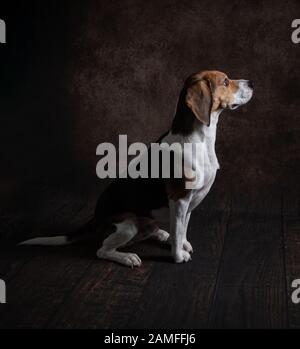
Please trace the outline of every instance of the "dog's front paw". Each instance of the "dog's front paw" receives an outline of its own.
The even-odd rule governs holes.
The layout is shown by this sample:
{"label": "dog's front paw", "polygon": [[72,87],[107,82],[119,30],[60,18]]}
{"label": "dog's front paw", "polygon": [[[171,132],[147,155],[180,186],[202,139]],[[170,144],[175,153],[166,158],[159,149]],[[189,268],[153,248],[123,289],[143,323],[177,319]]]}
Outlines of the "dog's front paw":
{"label": "dog's front paw", "polygon": [[175,253],[174,260],[175,258],[175,263],[180,263],[187,262],[192,259],[191,258],[191,257],[190,253],[184,250],[180,250],[182,251]]}
{"label": "dog's front paw", "polygon": [[161,229],[160,229],[155,233],[154,232],[153,237],[157,240],[161,242],[167,242],[169,238],[169,233]]}
{"label": "dog's front paw", "polygon": [[193,248],[189,241],[188,242],[187,240],[183,242],[183,249],[189,253],[193,253]]}

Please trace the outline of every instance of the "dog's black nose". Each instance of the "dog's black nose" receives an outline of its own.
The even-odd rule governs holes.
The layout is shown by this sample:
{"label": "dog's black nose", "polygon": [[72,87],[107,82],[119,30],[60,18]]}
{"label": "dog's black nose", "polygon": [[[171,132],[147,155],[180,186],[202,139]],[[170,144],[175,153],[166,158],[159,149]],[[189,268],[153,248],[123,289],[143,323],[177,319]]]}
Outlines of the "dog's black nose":
{"label": "dog's black nose", "polygon": [[252,90],[254,88],[254,84],[253,81],[249,80],[248,81],[248,88],[249,86]]}

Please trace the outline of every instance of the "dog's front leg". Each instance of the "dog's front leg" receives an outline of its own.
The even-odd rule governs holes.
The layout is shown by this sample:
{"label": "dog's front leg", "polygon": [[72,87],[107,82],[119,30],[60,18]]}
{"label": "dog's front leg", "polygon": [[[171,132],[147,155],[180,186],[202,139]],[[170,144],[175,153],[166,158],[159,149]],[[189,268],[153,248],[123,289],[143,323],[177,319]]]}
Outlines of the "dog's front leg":
{"label": "dog's front leg", "polygon": [[183,249],[188,252],[191,253],[193,253],[193,249],[191,244],[190,243],[187,239],[187,234],[189,222],[190,220],[191,212],[187,212],[186,215],[185,220],[184,222],[185,226],[183,230]]}
{"label": "dog's front leg", "polygon": [[172,254],[176,263],[188,262],[191,258],[190,253],[185,250],[183,246],[186,233],[185,228],[186,230],[186,219],[188,204],[182,200],[174,201],[170,200],[169,206],[170,208],[170,227],[172,250]]}

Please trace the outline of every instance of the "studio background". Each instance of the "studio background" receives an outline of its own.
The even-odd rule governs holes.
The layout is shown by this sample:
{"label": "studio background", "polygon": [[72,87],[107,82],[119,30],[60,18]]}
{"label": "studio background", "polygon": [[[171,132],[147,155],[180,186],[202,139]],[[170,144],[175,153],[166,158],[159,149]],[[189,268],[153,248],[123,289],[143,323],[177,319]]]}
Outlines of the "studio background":
{"label": "studio background", "polygon": [[[279,1],[250,1],[162,0],[55,1],[8,1],[0,4],[0,18],[7,22],[7,44],[0,44],[0,117],[1,123],[0,236],[1,250],[0,277],[9,282],[10,303],[0,317],[0,327],[50,328],[155,327],[164,328],[231,327],[300,327],[300,310],[290,302],[291,281],[300,277],[299,241],[300,79],[299,61],[300,46],[291,42],[291,22],[300,15],[300,0]],[[151,252],[142,268],[133,272],[122,267],[93,259],[97,247],[56,249],[17,249],[12,252],[5,247],[30,237],[73,232],[93,215],[96,199],[107,183],[96,177],[96,146],[103,142],[117,143],[119,134],[127,134],[129,142],[153,142],[170,128],[178,97],[186,77],[195,72],[210,69],[222,70],[234,79],[249,79],[254,81],[254,96],[250,103],[234,111],[223,111],[218,125],[216,151],[221,167],[211,192],[193,216],[190,237],[196,252],[191,263],[181,266],[170,263],[169,253],[158,248],[154,259]]]}
{"label": "studio background", "polygon": [[217,153],[222,168],[218,175],[231,190],[259,192],[262,187],[275,186],[282,188],[287,181],[296,183],[299,173],[299,146],[300,72],[298,68],[300,50],[291,40],[291,21],[299,9],[298,1],[275,3],[271,1],[218,1],[212,5],[210,1],[132,1],[50,1],[18,3],[6,11],[1,4],[0,14],[7,22],[7,45],[1,45],[1,137],[2,147],[1,185],[2,197],[1,238],[32,232],[32,228],[49,231],[70,230],[92,213],[94,198],[105,184],[96,177],[95,169],[98,159],[95,154],[97,145],[102,142],[117,143],[119,134],[127,134],[129,142],[140,141],[148,143],[154,141],[170,127],[179,93],[185,78],[198,70],[215,69],[226,72],[230,77],[250,79],[255,82],[255,95],[250,104],[234,112],[225,111],[221,116],[217,136]]}

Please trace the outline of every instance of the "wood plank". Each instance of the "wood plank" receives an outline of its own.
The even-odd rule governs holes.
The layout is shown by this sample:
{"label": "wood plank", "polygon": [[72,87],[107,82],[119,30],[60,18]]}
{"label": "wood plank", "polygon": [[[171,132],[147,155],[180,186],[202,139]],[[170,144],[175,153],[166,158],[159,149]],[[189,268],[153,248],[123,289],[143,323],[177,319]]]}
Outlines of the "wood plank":
{"label": "wood plank", "polygon": [[32,260],[25,264],[19,273],[12,279],[7,281],[7,304],[1,307],[0,322],[0,328],[44,328],[58,308],[64,303],[66,295],[69,294],[82,277],[88,266],[91,262],[91,254],[86,247],[70,246],[71,247],[51,248],[46,248],[38,247],[34,248],[24,247],[20,248],[37,255]]}
{"label": "wood plank", "polygon": [[139,254],[142,259],[143,263],[142,267],[133,269],[111,262],[102,260],[95,260],[89,268],[80,282],[68,296],[64,304],[56,313],[53,317],[52,321],[48,324],[48,328],[86,329],[109,328],[125,328],[127,323],[136,307],[144,286],[152,270],[153,261],[148,259],[150,251],[150,257],[156,254],[156,247],[146,244],[140,243],[125,249]]}
{"label": "wood plank", "polygon": [[172,262],[168,263],[162,262],[156,263],[150,278],[145,286],[145,290],[131,319],[127,326],[129,328],[201,328],[207,326],[209,311],[215,285],[227,222],[229,215],[229,197],[219,181],[201,206],[195,210],[192,216],[188,236],[194,248],[193,260],[186,264],[177,265]]}
{"label": "wood plank", "polygon": [[294,304],[291,299],[292,293],[295,289],[291,287],[293,280],[300,279],[300,218],[300,194],[298,189],[293,188],[285,190],[283,196],[283,227],[285,247],[286,274],[287,290],[288,296],[287,300],[288,306],[289,326],[292,328],[300,328],[300,304]]}
{"label": "wood plank", "polygon": [[34,256],[30,251],[21,250],[14,247],[2,247],[0,253],[0,278],[7,282],[11,280],[18,274],[25,264],[29,262]]}
{"label": "wood plank", "polygon": [[266,190],[265,192],[247,194],[243,197],[235,195],[225,243],[221,266],[213,305],[209,323],[209,328],[287,328],[287,318],[284,261],[283,254],[281,218],[281,197],[280,193]]}
{"label": "wood plank", "polygon": [[[72,292],[68,299],[49,324],[48,328],[115,328],[152,327],[165,322],[165,327],[170,327],[175,318],[174,326],[181,322],[181,317],[186,315],[185,307],[181,310],[177,305],[162,315],[161,308],[165,311],[164,307],[172,303],[171,296],[178,305],[184,299],[186,307],[190,307],[189,302],[193,301],[195,310],[186,323],[188,328],[192,323],[196,327],[199,322],[207,322],[210,299],[206,294],[212,294],[217,273],[219,257],[221,253],[226,217],[228,217],[228,202],[222,199],[218,206],[212,196],[211,202],[207,201],[207,207],[213,207],[207,220],[207,209],[203,209],[198,212],[203,219],[199,220],[194,216],[192,243],[199,254],[193,263],[179,266],[174,264],[171,258],[169,248],[154,242],[145,242],[126,248],[139,254],[144,262],[142,268],[131,270],[113,263],[105,261],[95,261],[91,266],[82,280]],[[199,236],[196,236],[200,229],[202,243],[198,243]],[[184,289],[190,289],[189,294],[185,293]],[[178,292],[173,292],[174,286]],[[173,315],[178,310],[178,314]]]}

